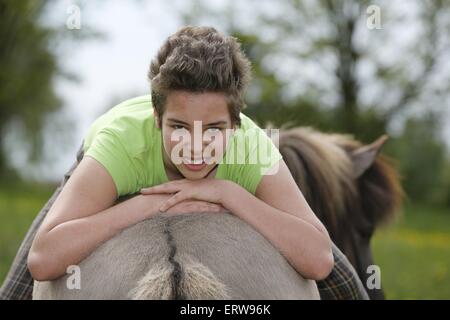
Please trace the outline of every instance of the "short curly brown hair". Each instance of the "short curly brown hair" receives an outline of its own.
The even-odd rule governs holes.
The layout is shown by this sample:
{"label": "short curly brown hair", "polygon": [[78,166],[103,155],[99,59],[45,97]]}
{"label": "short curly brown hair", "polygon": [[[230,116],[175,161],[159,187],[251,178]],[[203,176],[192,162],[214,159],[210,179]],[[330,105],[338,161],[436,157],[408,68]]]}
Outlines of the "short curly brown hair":
{"label": "short curly brown hair", "polygon": [[239,113],[245,107],[244,94],[251,79],[251,63],[242,51],[239,43],[236,38],[222,34],[212,27],[203,27],[185,26],[167,39],[160,49],[156,57],[152,60],[148,74],[151,85],[152,105],[161,120],[167,96],[172,90],[183,90],[195,92],[222,92],[226,95],[228,107],[232,123],[240,125]]}

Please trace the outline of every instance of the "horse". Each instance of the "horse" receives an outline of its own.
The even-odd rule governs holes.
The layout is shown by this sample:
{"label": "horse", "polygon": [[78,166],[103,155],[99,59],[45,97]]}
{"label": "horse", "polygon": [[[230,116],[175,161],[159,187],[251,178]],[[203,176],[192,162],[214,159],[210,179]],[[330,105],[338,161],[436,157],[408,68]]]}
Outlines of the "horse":
{"label": "horse", "polygon": [[290,129],[280,130],[278,147],[293,177],[311,208],[326,227],[332,240],[347,257],[354,267],[364,285],[371,299],[384,299],[384,294],[382,289],[367,288],[367,281],[369,276],[368,267],[374,264],[370,243],[372,237],[376,229],[392,222],[399,216],[402,199],[404,195],[401,185],[399,176],[392,159],[380,154],[380,150],[387,140],[389,136],[383,135],[370,144],[364,145],[355,139],[352,135],[320,132],[310,127],[299,127]]}
{"label": "horse", "polygon": [[[230,213],[193,213],[188,215],[171,216],[159,214],[126,229],[101,245],[79,264],[80,288],[75,290],[68,285],[74,275],[67,274],[56,280],[34,283],[33,299],[320,299],[316,283],[301,276],[295,270],[272,244],[249,225]],[[378,153],[386,138],[382,137],[370,145],[365,146],[348,135],[324,134],[309,128],[295,128],[281,131],[277,145],[296,182],[311,207],[328,229],[331,237],[344,252],[356,268],[361,279],[364,279],[364,267],[373,263],[370,247],[370,237],[380,222],[394,215],[400,201],[401,190],[394,168]],[[378,297],[371,289],[368,294]]]}

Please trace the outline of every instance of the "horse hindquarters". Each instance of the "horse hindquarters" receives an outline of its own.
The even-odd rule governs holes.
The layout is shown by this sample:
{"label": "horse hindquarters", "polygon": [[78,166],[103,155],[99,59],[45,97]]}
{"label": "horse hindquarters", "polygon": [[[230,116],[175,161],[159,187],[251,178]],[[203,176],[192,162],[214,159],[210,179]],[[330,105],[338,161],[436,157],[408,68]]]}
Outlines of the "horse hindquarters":
{"label": "horse hindquarters", "polygon": [[125,298],[142,299],[303,299],[318,299],[319,295],[314,281],[303,279],[268,241],[245,222],[229,214],[190,214],[171,217],[160,215],[140,223],[125,230],[101,246],[80,264],[82,278],[81,289],[74,292],[65,288],[64,277],[45,288],[40,287],[39,292],[51,291],[54,298],[72,299],[76,298],[95,299],[121,299]]}

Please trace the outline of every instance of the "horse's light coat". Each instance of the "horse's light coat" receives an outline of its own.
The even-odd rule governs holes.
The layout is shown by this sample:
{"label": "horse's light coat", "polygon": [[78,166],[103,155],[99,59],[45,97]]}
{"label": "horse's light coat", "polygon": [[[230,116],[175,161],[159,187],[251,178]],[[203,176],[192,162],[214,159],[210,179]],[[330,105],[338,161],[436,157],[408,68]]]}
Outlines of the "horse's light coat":
{"label": "horse's light coat", "polygon": [[[66,286],[67,275],[52,282],[35,282],[33,299],[168,299],[178,298],[197,299],[318,299],[319,295],[315,282],[301,277],[278,251],[261,235],[239,218],[227,213],[216,214],[195,214],[175,216],[158,215],[128,228],[98,248],[80,264],[81,274],[81,290],[69,290]],[[175,272],[177,263],[180,267],[180,273]]]}

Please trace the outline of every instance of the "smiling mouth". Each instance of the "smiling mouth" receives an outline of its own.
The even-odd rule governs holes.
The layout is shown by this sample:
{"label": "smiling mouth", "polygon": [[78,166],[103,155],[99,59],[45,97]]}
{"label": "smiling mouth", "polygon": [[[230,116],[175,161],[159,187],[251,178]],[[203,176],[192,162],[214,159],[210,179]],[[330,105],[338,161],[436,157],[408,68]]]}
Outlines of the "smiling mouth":
{"label": "smiling mouth", "polygon": [[207,165],[206,163],[202,161],[201,163],[197,164],[193,164],[183,163],[184,167],[191,171],[199,171],[206,167]]}
{"label": "smiling mouth", "polygon": [[190,160],[192,159],[183,158],[182,164],[195,165],[200,165],[207,164],[207,163],[209,159],[198,159]]}

